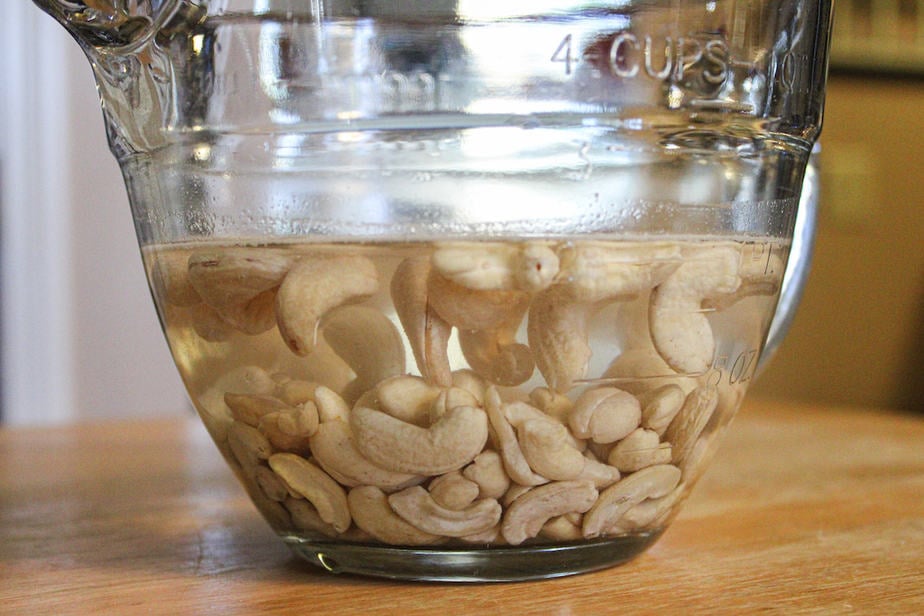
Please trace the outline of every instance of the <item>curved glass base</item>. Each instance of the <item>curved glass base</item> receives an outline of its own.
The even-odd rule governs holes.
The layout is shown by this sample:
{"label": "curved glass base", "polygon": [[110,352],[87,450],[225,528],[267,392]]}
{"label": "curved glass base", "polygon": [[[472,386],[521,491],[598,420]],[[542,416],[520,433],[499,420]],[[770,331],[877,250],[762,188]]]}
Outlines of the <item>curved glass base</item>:
{"label": "curved glass base", "polygon": [[333,573],[348,573],[403,580],[458,582],[495,582],[531,580],[565,576],[593,571],[621,564],[637,556],[657,540],[662,531],[655,531],[580,543],[508,547],[504,546],[476,549],[436,547],[432,548],[382,546],[369,544],[316,542],[293,536],[283,538],[295,553],[309,562]]}

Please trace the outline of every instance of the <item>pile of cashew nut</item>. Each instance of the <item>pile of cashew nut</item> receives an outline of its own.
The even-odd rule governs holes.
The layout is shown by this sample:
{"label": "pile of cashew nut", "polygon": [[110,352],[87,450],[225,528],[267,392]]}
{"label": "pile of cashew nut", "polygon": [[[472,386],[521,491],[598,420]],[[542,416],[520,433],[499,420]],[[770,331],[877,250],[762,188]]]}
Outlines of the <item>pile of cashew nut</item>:
{"label": "pile of cashew nut", "polygon": [[[333,356],[350,368],[336,383],[294,377],[271,367],[242,366],[221,376],[196,400],[204,420],[260,511],[278,531],[318,540],[341,540],[411,546],[456,544],[517,545],[532,541],[571,542],[662,528],[691,483],[703,433],[722,401],[719,389],[707,381],[716,346],[708,315],[751,295],[775,295],[782,264],[753,266],[737,242],[457,243],[436,244],[425,256],[409,256],[387,274],[363,253],[309,252],[277,248],[220,248],[158,254],[152,261],[152,284],[159,301],[188,311],[198,337],[220,344],[237,334],[253,336],[273,331],[294,359],[309,363]],[[642,298],[640,346],[613,359],[604,374],[589,375],[591,318],[605,307]],[[453,366],[450,339],[454,332],[466,364]],[[413,358],[417,372],[409,372],[405,348]]]}

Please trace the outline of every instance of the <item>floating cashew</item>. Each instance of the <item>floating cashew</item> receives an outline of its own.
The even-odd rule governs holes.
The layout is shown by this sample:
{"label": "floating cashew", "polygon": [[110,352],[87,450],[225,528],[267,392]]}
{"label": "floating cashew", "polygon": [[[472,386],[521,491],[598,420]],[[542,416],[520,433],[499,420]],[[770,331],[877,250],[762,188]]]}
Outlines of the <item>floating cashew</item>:
{"label": "floating cashew", "polygon": [[682,261],[680,249],[673,243],[618,244],[608,243],[584,243],[573,247],[564,253],[562,260],[563,285],[567,287],[572,301],[585,302],[596,302],[607,299],[630,297],[654,287],[678,267]]}
{"label": "floating cashew", "polygon": [[423,428],[397,419],[383,412],[363,407],[354,408],[351,414],[351,421],[357,446],[361,453],[373,463],[386,469],[398,472],[425,475],[437,475],[461,468],[481,452],[487,440],[488,430],[485,412],[475,407],[460,406],[450,410],[429,428]]}
{"label": "floating cashew", "polygon": [[201,302],[202,298],[189,281],[188,272],[188,254],[184,252],[157,252],[152,260],[151,271],[151,280],[155,296],[162,298],[169,304],[182,307],[192,306]]}
{"label": "floating cashew", "polygon": [[675,466],[663,464],[647,467],[623,478],[623,479],[601,492],[596,502],[585,514],[583,522],[583,534],[587,539],[599,536],[618,523],[623,516],[629,509],[647,499],[653,499],[665,496],[679,484],[682,472]]}
{"label": "floating cashew", "polygon": [[444,277],[458,284],[474,290],[512,290],[539,291],[549,286],[559,272],[559,257],[550,247],[536,244],[516,246],[502,244],[464,243],[460,242],[442,246],[434,252],[432,259],[434,268]]}
{"label": "floating cashew", "polygon": [[335,353],[346,362],[356,375],[356,379],[348,385],[344,397],[349,401],[388,378],[405,373],[405,356],[404,345],[400,332],[382,312],[374,308],[353,305],[332,309],[322,320],[321,330],[325,340]]}
{"label": "floating cashew", "polygon": [[710,248],[693,251],[679,267],[652,292],[649,310],[649,326],[654,347],[669,366],[681,374],[700,374],[709,369],[715,350],[715,341],[709,321],[704,312],[703,304],[706,299],[734,292],[742,282],[738,275],[738,250],[732,246],[715,246]]}
{"label": "floating cashew", "polygon": [[314,401],[315,391],[320,385],[314,382],[292,379],[288,379],[278,383],[274,393],[276,397],[292,407],[310,401]]}
{"label": "floating cashew", "polygon": [[390,284],[390,292],[395,311],[409,340],[419,371],[424,378],[438,386],[443,387],[450,385],[452,380],[447,348],[452,327],[437,314],[430,304],[430,297],[427,284],[431,268],[430,261],[425,258],[408,258],[397,267]]}
{"label": "floating cashew", "polygon": [[224,401],[234,418],[250,426],[257,427],[265,414],[285,410],[291,408],[288,404],[272,396],[229,392],[224,395]]}
{"label": "floating cashew", "polygon": [[188,281],[203,301],[216,310],[223,319],[237,329],[250,334],[262,333],[274,325],[273,303],[276,289],[285,277],[291,263],[290,257],[275,251],[248,249],[215,252],[205,251],[192,254],[188,261]]}
{"label": "floating cashew", "polygon": [[381,542],[393,545],[431,545],[443,541],[441,536],[425,532],[408,523],[394,512],[389,504],[386,494],[379,488],[372,486],[360,486],[351,489],[347,497],[353,520],[358,527],[368,533]]}
{"label": "floating cashew", "polygon": [[722,310],[747,297],[758,295],[770,296],[774,295],[779,291],[785,269],[784,258],[770,249],[769,255],[765,251],[769,249],[765,246],[760,250],[753,250],[758,246],[751,246],[751,255],[747,256],[748,248],[742,249],[738,273],[741,278],[741,285],[732,293],[704,300],[704,308],[718,310]]}
{"label": "floating cashew", "polygon": [[485,450],[474,458],[471,464],[467,465],[462,471],[463,476],[479,485],[479,497],[499,499],[505,494],[510,486],[510,479],[505,472],[502,458],[498,453],[492,450]]}
{"label": "floating cashew", "polygon": [[496,525],[501,520],[502,508],[496,499],[482,499],[461,510],[455,510],[440,506],[428,492],[420,486],[414,486],[388,496],[388,502],[395,513],[417,528],[431,534],[452,537],[462,537],[486,531]]}
{"label": "floating cashew", "polygon": [[501,532],[508,543],[512,545],[520,545],[524,540],[537,536],[549,518],[563,515],[570,512],[585,512],[592,507],[598,496],[598,492],[592,483],[584,481],[558,481],[534,488],[513,501],[505,513],[501,528]]}
{"label": "floating cashew", "polygon": [[585,391],[577,400],[568,421],[574,435],[580,438],[589,438],[598,443],[612,443],[625,437],[639,426],[641,418],[641,408],[637,399],[629,393],[613,387],[602,387]]}
{"label": "floating cashew", "polygon": [[537,295],[530,306],[527,325],[527,338],[533,353],[536,365],[551,390],[558,392],[565,392],[571,389],[576,381],[584,378],[592,355],[587,336],[587,322],[592,308],[589,304],[572,302],[570,292],[556,284]]}
{"label": "floating cashew", "polygon": [[504,411],[504,406],[496,389],[492,387],[486,391],[485,410],[507,474],[513,481],[522,486],[532,486],[546,483],[550,480],[533,472],[522,451],[513,427],[509,422]]}
{"label": "floating cashew", "polygon": [[678,463],[686,459],[696,444],[699,437],[712,416],[718,404],[718,393],[715,387],[700,387],[688,394],[679,412],[664,433],[664,440],[671,443],[673,451],[673,462]]}
{"label": "floating cashew", "polygon": [[228,340],[234,333],[234,328],[225,320],[219,314],[216,310],[207,304],[200,303],[192,306],[189,310],[191,324],[193,329],[199,337],[208,342],[223,342]]}
{"label": "floating cashew", "polygon": [[453,471],[434,478],[428,486],[428,491],[438,505],[453,510],[462,510],[470,505],[478,498],[480,491],[480,486],[475,482],[467,478],[459,471]]}
{"label": "floating cashew", "polygon": [[285,342],[294,353],[301,356],[309,354],[316,344],[318,322],[329,310],[349,302],[362,300],[375,293],[378,287],[378,276],[374,265],[369,259],[359,256],[343,256],[341,257],[311,258],[306,257],[297,262],[283,279],[276,295],[276,317],[280,332]]}
{"label": "floating cashew", "polygon": [[672,460],[671,445],[667,443],[661,443],[658,434],[652,430],[648,430],[644,428],[638,428],[616,444],[608,456],[608,463],[623,472],[630,473],[652,465],[661,464],[669,464]]}
{"label": "floating cashew", "polygon": [[351,516],[343,488],[321,469],[299,456],[291,453],[276,453],[269,457],[268,462],[273,471],[285,482],[289,489],[311,502],[324,522],[329,524],[340,533],[345,532],[351,524]]}
{"label": "floating cashew", "polygon": [[473,370],[495,384],[508,387],[522,384],[531,377],[535,369],[535,363],[529,347],[516,341],[516,327],[491,330],[459,331],[459,342],[462,353]]}
{"label": "floating cashew", "polygon": [[384,469],[372,463],[362,455],[356,446],[349,425],[343,421],[335,419],[321,423],[309,440],[311,452],[320,467],[339,483],[349,487],[364,485],[376,486],[386,491],[394,491],[423,481],[423,476],[406,473],[400,473]]}
{"label": "floating cashew", "polygon": [[485,401],[485,395],[487,384],[485,380],[472,370],[463,369],[452,372],[452,386],[460,388],[465,390],[472,394],[478,402],[477,406],[483,406]]}

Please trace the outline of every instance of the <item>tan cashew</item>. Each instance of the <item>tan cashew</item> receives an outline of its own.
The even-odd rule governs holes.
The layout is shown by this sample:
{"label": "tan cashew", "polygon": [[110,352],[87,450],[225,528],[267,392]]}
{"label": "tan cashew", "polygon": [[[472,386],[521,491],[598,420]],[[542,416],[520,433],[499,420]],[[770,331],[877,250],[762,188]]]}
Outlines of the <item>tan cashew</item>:
{"label": "tan cashew", "polygon": [[273,454],[274,450],[267,438],[257,429],[239,421],[235,421],[230,424],[227,436],[229,448],[246,475],[252,475],[256,466],[262,461],[267,459]]}
{"label": "tan cashew", "polygon": [[622,439],[638,427],[641,419],[641,408],[637,399],[629,393],[613,387],[601,387],[585,391],[577,400],[568,421],[574,435],[580,438],[589,438],[598,443],[611,443]]}
{"label": "tan cashew", "polygon": [[349,302],[360,301],[374,294],[378,287],[378,276],[374,265],[369,259],[359,256],[302,258],[291,268],[279,287],[276,297],[276,317],[280,332],[285,342],[294,353],[301,356],[309,354],[316,345],[319,320],[330,310]]}
{"label": "tan cashew", "polygon": [[545,414],[558,420],[562,423],[567,423],[567,418],[571,413],[573,406],[573,402],[567,396],[544,387],[538,387],[530,392],[529,397],[531,404],[545,413]]}
{"label": "tan cashew", "polygon": [[443,537],[422,531],[406,521],[395,513],[389,504],[386,494],[379,488],[372,486],[359,486],[351,489],[347,497],[353,520],[358,527],[371,535],[377,540],[390,545],[431,545],[442,541]]}
{"label": "tan cashew", "polygon": [[315,532],[331,538],[338,536],[343,531],[338,531],[334,526],[323,520],[318,511],[311,502],[301,498],[297,498],[290,496],[285,499],[284,504],[285,508],[289,511],[292,521],[296,528],[302,531]]}
{"label": "tan cashew", "polygon": [[460,406],[450,410],[429,428],[423,428],[397,419],[383,412],[363,407],[354,408],[351,414],[351,422],[357,447],[363,455],[375,464],[392,471],[432,476],[458,469],[470,462],[484,447],[488,434],[487,419],[483,410],[468,406]]}
{"label": "tan cashew", "polygon": [[522,384],[531,377],[535,369],[535,363],[529,347],[516,341],[517,324],[513,327],[484,330],[460,330],[458,335],[460,347],[467,362],[475,372],[494,384],[510,387]]}
{"label": "tan cashew", "polygon": [[577,479],[591,481],[598,490],[605,488],[617,482],[621,478],[621,474],[618,468],[602,462],[593,456],[589,450],[584,452],[585,458],[585,463],[582,472],[578,475]]}
{"label": "tan cashew", "polygon": [[194,253],[188,259],[188,276],[189,282],[206,304],[210,306],[228,323],[237,329],[249,334],[257,334],[269,330],[274,324],[273,304],[276,290],[286,275],[291,263],[291,257],[274,250],[260,250],[248,248],[238,250],[202,251]]}
{"label": "tan cashew", "polygon": [[254,480],[257,485],[265,496],[271,500],[278,502],[284,502],[289,495],[288,487],[285,484],[268,466],[260,465],[254,469]]}
{"label": "tan cashew", "polygon": [[772,296],[779,292],[786,265],[782,256],[767,246],[752,245],[743,248],[740,252],[741,256],[739,263],[739,275],[741,279],[741,285],[732,293],[707,299],[704,303],[704,307],[708,309],[722,310],[747,297],[759,295]]}
{"label": "tan cashew", "polygon": [[475,396],[465,389],[453,386],[441,391],[428,410],[428,425],[434,423],[448,411],[458,406],[465,406],[480,407],[481,405]]}
{"label": "tan cashew", "polygon": [[452,471],[432,479],[428,487],[428,491],[438,505],[453,510],[462,510],[472,504],[479,496],[480,488],[477,483],[463,476],[460,471]]}
{"label": "tan cashew", "polygon": [[284,481],[291,491],[305,498],[316,508],[322,520],[341,533],[346,531],[352,523],[344,489],[321,469],[299,456],[291,453],[276,453],[269,457],[268,462],[273,471]]}
{"label": "tan cashew", "polygon": [[279,450],[300,453],[307,453],[308,438],[315,433],[318,427],[318,412],[314,403],[309,401],[302,404],[263,415],[258,426],[259,430],[264,433],[273,445]]}
{"label": "tan cashew", "polygon": [[533,292],[544,289],[552,283],[559,271],[559,259],[556,253],[547,246],[533,243],[516,246],[504,244],[492,244],[477,242],[446,243],[435,251],[432,258],[434,269],[447,279],[473,290],[521,290]]}
{"label": "tan cashew", "polygon": [[387,491],[394,491],[424,481],[423,476],[386,470],[372,463],[362,455],[356,446],[349,425],[343,421],[335,420],[321,422],[314,434],[309,440],[310,448],[315,460],[331,477],[344,486],[372,485]]}
{"label": "tan cashew", "polygon": [[488,385],[485,380],[472,370],[466,369],[463,369],[452,372],[452,386],[460,388],[465,390],[472,394],[478,402],[478,406],[484,406],[485,398],[485,392]]}
{"label": "tan cashew", "polygon": [[663,436],[668,427],[683,405],[686,395],[681,387],[673,384],[668,384],[638,396],[642,407],[642,426],[656,432],[659,436]]}
{"label": "tan cashew", "polygon": [[592,507],[598,496],[598,492],[592,483],[584,481],[559,481],[536,487],[514,500],[505,513],[501,529],[503,536],[510,545],[518,545],[539,534],[546,522],[551,518],[573,512],[583,513]]}
{"label": "tan cashew", "polygon": [[450,385],[452,378],[447,349],[452,327],[430,306],[430,298],[427,284],[431,268],[429,258],[408,258],[397,267],[390,284],[390,292],[395,311],[407,336],[417,364],[418,369],[423,377],[437,386],[445,387]]}
{"label": "tan cashew", "polygon": [[440,388],[427,382],[423,378],[411,375],[399,375],[380,382],[374,390],[375,402],[378,408],[392,416],[403,421],[424,427],[430,425],[431,408],[443,393]]}
{"label": "tan cashew", "polygon": [[738,251],[733,245],[718,245],[693,251],[686,256],[686,260],[652,292],[649,310],[649,326],[654,347],[669,366],[681,374],[701,374],[709,369],[715,350],[715,342],[711,326],[703,308],[704,301],[717,296],[734,292],[742,282],[738,275]]}
{"label": "tan cashew", "polygon": [[323,422],[338,420],[345,422],[349,422],[350,410],[349,405],[336,392],[325,386],[318,386],[314,392],[314,401],[318,411],[320,421]]}
{"label": "tan cashew", "polygon": [[523,486],[532,486],[547,483],[548,479],[534,472],[524,456],[513,427],[507,419],[504,407],[496,388],[490,387],[486,393],[485,409],[491,426],[493,436],[500,453],[507,475],[516,483]]}
{"label": "tan cashew", "polygon": [[291,408],[288,404],[272,396],[229,392],[224,394],[224,401],[230,410],[233,417],[237,420],[254,427],[258,426],[263,416],[269,413],[285,410]]}
{"label": "tan cashew", "polygon": [[510,479],[507,475],[500,454],[492,450],[485,450],[474,458],[471,464],[467,465],[462,471],[463,476],[479,485],[479,497],[499,499],[505,494],[510,486]]}
{"label": "tan cashew", "polygon": [[647,467],[623,478],[618,482],[601,492],[597,502],[585,514],[583,522],[583,533],[586,538],[598,537],[620,521],[624,514],[631,508],[649,498],[654,499],[666,496],[680,483],[681,471],[675,466],[663,464]]}
{"label": "tan cashew", "polygon": [[153,252],[151,268],[151,280],[155,295],[171,305],[186,307],[192,306],[201,302],[202,298],[189,281],[188,270],[188,252]]}
{"label": "tan cashew", "polygon": [[525,403],[514,402],[506,404],[505,415],[511,425],[515,428],[519,445],[524,457],[532,470],[537,474],[550,480],[567,480],[576,478],[584,470],[585,458],[582,452],[582,442],[576,440],[564,425]]}
{"label": "tan cashew", "polygon": [[596,302],[609,299],[626,299],[653,288],[677,268],[682,261],[679,248],[673,243],[641,243],[587,242],[576,245],[562,255],[562,283],[568,290],[573,301],[586,302]]}
{"label": "tan cashew", "polygon": [[538,536],[554,541],[563,542],[577,541],[583,539],[581,526],[581,522],[572,522],[567,515],[551,517],[542,527]]}
{"label": "tan cashew", "polygon": [[449,509],[438,504],[431,495],[422,486],[414,486],[388,496],[388,501],[393,511],[413,526],[428,533],[450,537],[462,537],[484,532],[496,525],[501,520],[502,508],[496,499],[480,499],[464,509],[458,510]]}
{"label": "tan cashew", "polygon": [[574,301],[569,290],[559,285],[555,285],[537,294],[530,306],[527,324],[527,335],[529,346],[533,353],[536,365],[551,390],[558,392],[565,392],[571,389],[576,381],[585,378],[592,352],[588,343],[587,323],[593,307],[586,303]]}
{"label": "tan cashew", "polygon": [[400,333],[393,323],[379,310],[364,306],[351,305],[335,308],[325,315],[321,324],[321,330],[325,340],[335,353],[346,362],[356,375],[355,380],[348,385],[344,397],[349,401],[354,399],[383,380],[405,373],[405,353],[403,340]]}
{"label": "tan cashew", "polygon": [[613,526],[605,530],[607,534],[630,532],[645,529],[655,529],[662,525],[678,501],[684,490],[684,486],[680,484],[668,494],[659,498],[646,499],[627,510],[620,520]]}
{"label": "tan cashew", "polygon": [[699,438],[717,407],[718,401],[718,393],[716,387],[699,387],[688,394],[680,410],[664,433],[664,440],[672,444],[673,463],[679,463],[685,460],[693,450]]}
{"label": "tan cashew", "polygon": [[669,464],[672,460],[671,447],[670,443],[661,443],[656,432],[642,428],[638,428],[616,444],[610,452],[608,459],[608,463],[623,472],[630,473],[652,465],[663,464]]}

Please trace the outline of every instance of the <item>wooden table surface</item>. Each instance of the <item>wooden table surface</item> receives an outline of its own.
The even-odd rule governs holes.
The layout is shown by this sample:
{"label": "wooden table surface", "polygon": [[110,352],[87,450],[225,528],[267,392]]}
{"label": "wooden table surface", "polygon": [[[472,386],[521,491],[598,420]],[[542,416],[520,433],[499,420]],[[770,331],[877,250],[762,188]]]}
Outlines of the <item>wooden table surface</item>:
{"label": "wooden table surface", "polygon": [[327,574],[297,560],[258,517],[200,425],[194,419],[94,424],[71,427],[0,430],[0,614],[218,614],[299,613],[322,614],[473,614],[788,613],[924,614],[924,418],[880,412],[748,402],[728,433],[712,466],[671,528],[652,549],[630,563],[601,572],[538,582],[466,585],[391,582]]}

